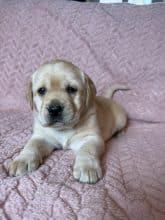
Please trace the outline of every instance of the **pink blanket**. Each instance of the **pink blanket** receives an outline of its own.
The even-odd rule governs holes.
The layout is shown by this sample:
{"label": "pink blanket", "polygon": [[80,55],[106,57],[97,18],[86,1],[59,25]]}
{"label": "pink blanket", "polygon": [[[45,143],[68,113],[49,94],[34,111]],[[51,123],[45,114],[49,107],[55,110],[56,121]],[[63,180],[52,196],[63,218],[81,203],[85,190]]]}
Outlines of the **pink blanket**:
{"label": "pink blanket", "polygon": [[[98,220],[128,219],[135,220],[165,220],[165,215],[165,94],[164,90],[165,86],[165,4],[157,4],[148,6],[114,5],[109,5],[90,3],[79,3],[66,1],[44,0],[0,0],[0,152],[0,219],[25,220],[43,220],[50,219],[63,220],[67,219]],[[81,184],[73,179],[72,170],[75,155],[70,151],[57,151],[52,154],[37,171],[21,177],[12,178],[8,176],[7,167],[9,163],[21,150],[32,132],[32,118],[28,104],[25,98],[26,86],[30,76],[41,63],[56,58],[60,58],[70,60],[79,66],[90,75],[97,87],[99,95],[108,85],[119,82],[127,84],[132,90],[125,92],[118,92],[114,98],[126,108],[130,119],[128,129],[112,139],[107,145],[106,153],[102,159],[102,165],[104,176],[96,185]]]}

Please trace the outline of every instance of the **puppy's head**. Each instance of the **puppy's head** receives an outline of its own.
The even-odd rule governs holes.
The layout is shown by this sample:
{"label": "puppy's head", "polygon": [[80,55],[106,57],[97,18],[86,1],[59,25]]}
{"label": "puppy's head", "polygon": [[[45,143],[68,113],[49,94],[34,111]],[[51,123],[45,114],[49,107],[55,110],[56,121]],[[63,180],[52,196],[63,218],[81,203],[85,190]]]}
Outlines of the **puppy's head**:
{"label": "puppy's head", "polygon": [[87,111],[89,107],[92,103],[96,94],[96,90],[92,80],[77,67],[71,63],[61,60],[58,60],[45,64],[42,66],[33,74],[31,83],[30,83],[28,95],[31,107],[35,111],[35,116],[43,126],[64,127],[71,127],[77,124],[81,116]]}

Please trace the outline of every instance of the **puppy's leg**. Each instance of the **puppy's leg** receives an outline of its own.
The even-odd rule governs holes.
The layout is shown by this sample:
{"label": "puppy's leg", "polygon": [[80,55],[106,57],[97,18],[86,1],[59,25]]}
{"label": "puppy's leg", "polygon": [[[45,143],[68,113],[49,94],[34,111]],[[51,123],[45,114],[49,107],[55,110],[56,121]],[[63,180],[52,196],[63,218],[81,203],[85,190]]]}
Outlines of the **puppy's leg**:
{"label": "puppy's leg", "polygon": [[[80,182],[89,183],[96,183],[102,176],[102,171],[100,165],[100,157],[102,154],[104,150],[104,141],[100,138],[92,136],[91,137],[89,136],[82,140],[77,141],[77,143],[73,143],[73,151],[74,149],[76,153],[76,157],[73,171],[73,175],[76,180],[77,178]],[[77,146],[75,149],[75,145],[76,145],[79,144],[79,147]],[[76,150],[77,147],[80,149]]]}
{"label": "puppy's leg", "polygon": [[127,121],[127,116],[125,110],[118,104],[114,102],[113,103],[112,101],[111,106],[112,109],[115,122],[114,127],[112,131],[112,135],[115,134],[115,133],[120,131],[126,127],[127,123],[128,119]]}
{"label": "puppy's leg", "polygon": [[9,175],[12,176],[17,176],[22,175],[26,173],[37,169],[38,167],[42,162],[43,158],[47,156],[53,151],[53,147],[48,144],[44,139],[37,137],[33,137],[32,135],[32,137],[21,152],[20,153],[11,163],[9,167]]}

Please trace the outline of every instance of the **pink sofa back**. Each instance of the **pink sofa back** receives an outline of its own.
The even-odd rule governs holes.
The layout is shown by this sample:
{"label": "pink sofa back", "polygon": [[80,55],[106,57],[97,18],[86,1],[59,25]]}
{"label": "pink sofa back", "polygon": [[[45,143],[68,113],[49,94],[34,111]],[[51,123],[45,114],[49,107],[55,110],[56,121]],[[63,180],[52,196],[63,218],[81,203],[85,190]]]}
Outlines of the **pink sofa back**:
{"label": "pink sofa back", "polygon": [[0,109],[19,109],[22,111],[28,111],[30,110],[25,99],[26,86],[32,73],[39,65],[48,60],[59,58],[70,60],[76,64],[89,74],[95,83],[99,94],[103,91],[103,89],[114,83],[126,83],[131,89],[130,91],[117,93],[115,98],[124,105],[131,119],[137,120],[154,121],[154,122],[165,121],[165,97],[164,93],[165,81],[165,4],[159,4],[142,7],[129,5],[114,5],[90,3],[80,3],[67,1],[41,0],[22,0],[8,1],[0,0],[0,95]]}

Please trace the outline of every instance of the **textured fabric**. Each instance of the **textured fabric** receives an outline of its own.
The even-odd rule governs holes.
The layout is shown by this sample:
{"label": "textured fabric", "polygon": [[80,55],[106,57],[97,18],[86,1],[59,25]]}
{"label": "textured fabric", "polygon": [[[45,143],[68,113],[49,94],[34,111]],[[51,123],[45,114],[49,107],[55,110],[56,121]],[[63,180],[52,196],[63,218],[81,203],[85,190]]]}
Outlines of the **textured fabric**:
{"label": "textured fabric", "polygon": [[[0,151],[0,219],[44,219],[85,219],[108,220],[118,219],[165,220],[165,112],[165,96],[164,92],[165,82],[165,3],[139,7],[125,4],[121,5],[109,5],[90,3],[80,3],[67,1],[43,0],[0,0]],[[107,145],[106,152],[102,159],[103,179],[94,185],[82,184],[73,179],[72,170],[74,159],[73,151],[55,151],[38,170],[22,177],[12,178],[7,175],[7,167],[9,163],[20,151],[32,133],[32,118],[29,106],[25,98],[26,86],[29,80],[30,76],[39,65],[46,61],[55,58],[60,58],[72,61],[89,74],[95,83],[99,94],[109,85],[115,83],[124,83],[131,87],[131,91],[119,92],[113,97],[127,109],[130,120],[128,129],[112,139]]]}

